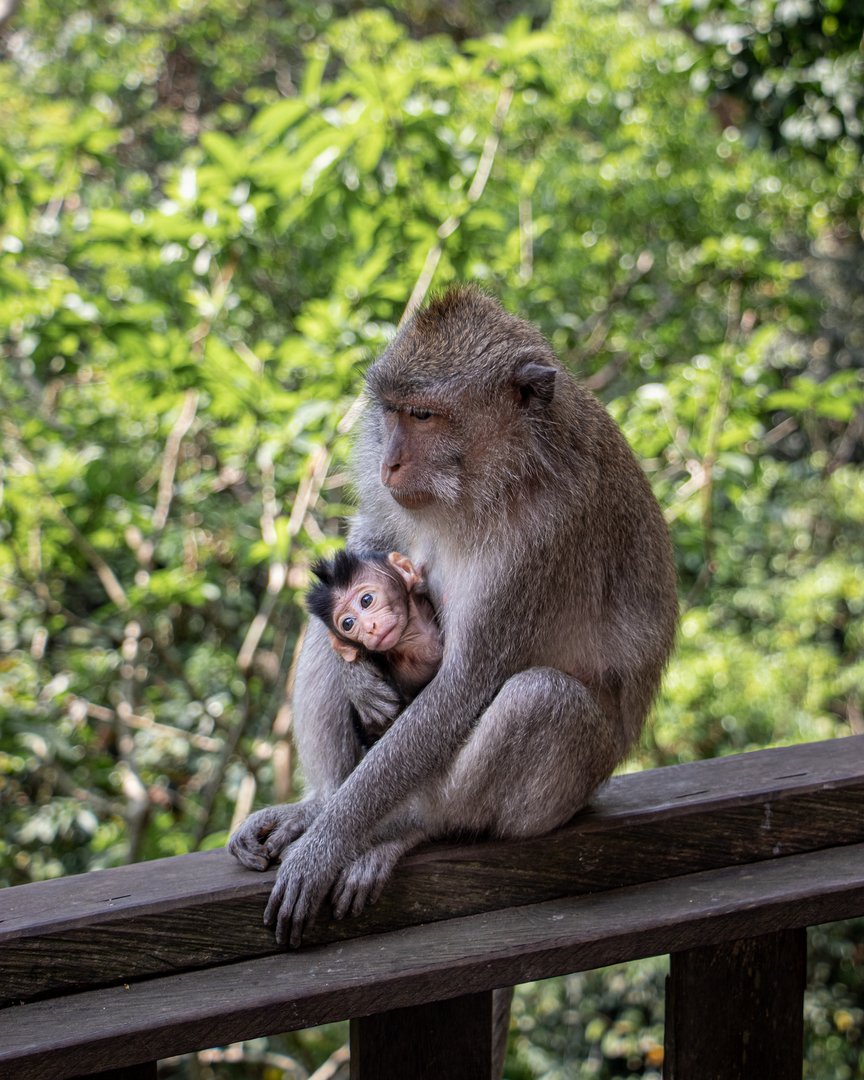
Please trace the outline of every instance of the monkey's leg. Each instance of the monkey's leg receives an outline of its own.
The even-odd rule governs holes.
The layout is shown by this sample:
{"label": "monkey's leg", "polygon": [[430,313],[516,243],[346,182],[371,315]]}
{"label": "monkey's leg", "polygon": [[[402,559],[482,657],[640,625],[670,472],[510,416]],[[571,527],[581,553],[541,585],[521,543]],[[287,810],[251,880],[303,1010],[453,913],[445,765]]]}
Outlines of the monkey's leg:
{"label": "monkey's leg", "polygon": [[396,692],[362,665],[346,663],[333,652],[322,623],[313,620],[306,635],[296,675],[294,705],[294,734],[307,786],[307,796],[300,802],[264,808],[254,813],[241,824],[228,841],[228,850],[248,869],[263,870],[281,858],[286,849],[306,831],[317,816],[328,795],[335,791],[361,758],[361,748],[353,725],[349,692],[354,692],[369,715],[376,716],[375,709],[395,712],[402,704],[393,700]]}
{"label": "monkey's leg", "polygon": [[[628,740],[615,719],[606,714],[597,700],[580,681],[552,668],[533,668],[510,678],[488,707],[442,783],[429,789],[430,831],[441,833],[463,830],[514,838],[542,834],[569,820],[585,803],[626,752]],[[507,1043],[512,987],[494,991],[494,1078],[502,1075]]]}
{"label": "monkey's leg", "polygon": [[583,806],[599,783],[608,776],[624,752],[624,739],[582,682],[555,669],[535,668],[511,677],[481,717],[474,731],[443,779],[432,782],[390,815],[369,838],[369,847],[342,870],[333,890],[334,913],[338,919],[349,913],[355,915],[379,897],[400,858],[419,843],[452,833],[492,834],[503,837],[540,835],[567,821]]}
{"label": "monkey's leg", "polygon": [[427,788],[431,831],[437,834],[459,830],[509,837],[540,835],[566,822],[586,803],[597,786],[608,777],[627,749],[627,739],[617,719],[606,714],[598,701],[580,680],[550,668],[532,668],[509,678],[482,716],[442,781]]}

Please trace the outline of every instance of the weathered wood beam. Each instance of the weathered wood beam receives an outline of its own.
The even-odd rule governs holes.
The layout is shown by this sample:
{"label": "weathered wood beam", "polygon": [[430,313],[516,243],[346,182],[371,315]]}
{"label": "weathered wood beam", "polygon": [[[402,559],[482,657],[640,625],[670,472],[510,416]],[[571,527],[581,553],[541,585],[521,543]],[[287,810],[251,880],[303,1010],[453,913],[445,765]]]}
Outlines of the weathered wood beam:
{"label": "weathered wood beam", "polygon": [[57,1080],[264,1035],[482,992],[497,987],[649,956],[692,949],[864,914],[864,843],[681,877],[602,893],[485,913],[248,961],[46,1000],[0,1010],[0,1075],[5,1080]]}
{"label": "weathered wood beam", "polygon": [[[429,847],[406,858],[379,903],[359,918],[335,923],[325,909],[306,937],[306,945],[318,944],[507,907],[596,892],[687,873],[864,841],[864,736],[763,751],[614,778],[571,824],[546,837],[517,842],[491,842]],[[0,891],[0,1005],[82,988],[116,985],[134,979],[279,953],[271,932],[262,925],[262,914],[275,872],[249,873],[222,850],[172,858]]]}
{"label": "weathered wood beam", "polygon": [[85,1077],[77,1077],[76,1080],[157,1080],[157,1062],[149,1062],[143,1064],[113,1069],[96,1073],[92,1073]]}

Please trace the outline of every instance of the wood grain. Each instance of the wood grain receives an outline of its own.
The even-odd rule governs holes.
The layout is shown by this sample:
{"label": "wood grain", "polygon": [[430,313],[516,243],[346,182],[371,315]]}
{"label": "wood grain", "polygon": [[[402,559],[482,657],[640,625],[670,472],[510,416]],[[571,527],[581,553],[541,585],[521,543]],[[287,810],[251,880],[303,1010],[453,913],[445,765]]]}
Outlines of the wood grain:
{"label": "wood grain", "polygon": [[664,1080],[801,1080],[803,1037],[803,999],[806,982],[806,931],[797,929],[672,954],[667,991]]}
{"label": "wood grain", "polygon": [[[758,752],[615,778],[597,795],[591,807],[569,825],[548,836],[524,841],[432,846],[405,858],[379,904],[357,919],[335,923],[326,910],[305,938],[312,945],[567,896],[583,895],[696,871],[761,861],[842,844],[864,842],[864,735],[828,742]],[[275,872],[247,872],[223,851],[211,851],[0,891],[0,1005],[39,997],[279,953],[261,918]]]}
{"label": "wood grain", "polygon": [[864,914],[864,844],[694,874],[596,894],[501,910],[248,961],[8,1008],[0,1011],[0,1074],[6,1080],[55,1080],[348,1017],[361,1016],[637,958],[721,943]]}
{"label": "wood grain", "polygon": [[493,1080],[493,1011],[492,992],[488,991],[387,1012],[352,1020],[350,1040],[351,1080]]}
{"label": "wood grain", "polygon": [[117,1069],[112,1069],[97,1073],[92,1073],[86,1077],[77,1077],[76,1080],[157,1080],[157,1062],[151,1062]]}

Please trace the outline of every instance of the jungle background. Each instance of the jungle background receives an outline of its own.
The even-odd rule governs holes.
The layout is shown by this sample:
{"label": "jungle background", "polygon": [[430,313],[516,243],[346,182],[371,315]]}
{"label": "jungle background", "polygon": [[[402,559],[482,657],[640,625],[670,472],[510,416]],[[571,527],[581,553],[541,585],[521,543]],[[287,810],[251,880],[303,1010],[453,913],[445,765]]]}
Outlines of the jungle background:
{"label": "jungle background", "polygon": [[[388,341],[408,304],[453,280],[475,280],[538,326],[620,421],[663,506],[677,550],[682,615],[679,647],[632,769],[864,731],[864,388],[863,9],[857,0],[563,0],[522,4],[405,0],[384,4],[265,0],[0,0],[0,883],[7,885],[219,845],[249,809],[297,794],[285,688],[301,627],[310,559],[335,550],[351,501],[345,461],[364,365]],[[664,960],[521,987],[515,1002],[507,1074],[510,1080],[661,1075]],[[864,941],[860,922],[812,933],[805,1075],[823,1080],[859,1076],[864,1068]],[[339,1025],[164,1064],[165,1075],[208,1078],[332,1075],[346,1034]]]}

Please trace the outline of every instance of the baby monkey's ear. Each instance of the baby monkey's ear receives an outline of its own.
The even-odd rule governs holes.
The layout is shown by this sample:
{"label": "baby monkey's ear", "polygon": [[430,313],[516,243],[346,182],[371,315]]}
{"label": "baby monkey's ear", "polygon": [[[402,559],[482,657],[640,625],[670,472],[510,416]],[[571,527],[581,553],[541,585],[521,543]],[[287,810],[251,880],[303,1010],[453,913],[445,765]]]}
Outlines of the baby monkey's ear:
{"label": "baby monkey's ear", "polygon": [[331,631],[328,632],[330,643],[335,652],[341,656],[347,662],[352,663],[358,659],[359,651],[355,646],[344,641]]}
{"label": "baby monkey's ear", "polygon": [[422,574],[407,557],[395,551],[388,554],[388,562],[396,571],[403,582],[407,593],[425,584]]}

